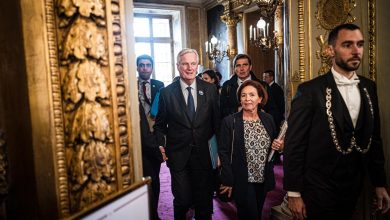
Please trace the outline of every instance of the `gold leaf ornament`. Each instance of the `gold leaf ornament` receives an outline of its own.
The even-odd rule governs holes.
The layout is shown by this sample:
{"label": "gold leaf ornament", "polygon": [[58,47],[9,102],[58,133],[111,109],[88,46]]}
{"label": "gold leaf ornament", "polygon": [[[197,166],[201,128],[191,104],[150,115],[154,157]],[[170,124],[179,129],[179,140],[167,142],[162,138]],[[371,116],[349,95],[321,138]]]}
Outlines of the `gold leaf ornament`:
{"label": "gold leaf ornament", "polygon": [[77,11],[77,9],[73,3],[73,0],[59,0],[57,5],[58,5],[59,10],[59,14],[65,14],[66,17],[72,17]]}
{"label": "gold leaf ornament", "polygon": [[94,102],[90,102],[86,101],[77,110],[73,120],[71,124],[71,128],[70,141],[72,143],[76,141],[76,139],[80,139],[83,143],[88,143],[93,140],[107,141],[112,141],[112,136],[111,138],[108,116],[107,112],[105,111],[99,103]]}
{"label": "gold leaf ornament", "polygon": [[80,101],[82,97],[82,93],[78,89],[77,85],[79,81],[76,75],[79,68],[80,62],[75,62],[70,65],[69,70],[66,74],[63,81],[62,88],[64,99],[67,103],[66,104],[66,111],[70,111],[74,109],[75,105]]}
{"label": "gold leaf ornament", "polygon": [[103,1],[101,0],[73,0],[74,5],[79,8],[79,12],[82,16],[86,17],[90,17],[92,15],[99,17],[104,17],[104,8]]}
{"label": "gold leaf ornament", "polygon": [[97,29],[96,25],[92,22],[82,18],[78,18],[72,26],[67,34],[63,44],[63,49],[62,60],[68,60],[70,56],[73,56],[80,60],[85,60],[88,53],[88,49],[92,47],[91,39],[93,34],[97,34]]}
{"label": "gold leaf ornament", "polygon": [[78,86],[80,92],[84,94],[85,99],[89,101],[97,101],[97,98],[102,99],[108,99],[109,95],[108,90],[108,85],[100,65],[93,61],[89,60],[85,60],[85,61],[81,63],[77,72],[77,78],[79,79]]}
{"label": "gold leaf ornament", "polygon": [[113,164],[114,166],[113,157],[110,150],[106,144],[102,142],[98,141],[92,141],[87,146],[83,157],[84,163],[85,171],[90,177],[93,181],[98,182],[103,178],[110,181],[114,173]]}

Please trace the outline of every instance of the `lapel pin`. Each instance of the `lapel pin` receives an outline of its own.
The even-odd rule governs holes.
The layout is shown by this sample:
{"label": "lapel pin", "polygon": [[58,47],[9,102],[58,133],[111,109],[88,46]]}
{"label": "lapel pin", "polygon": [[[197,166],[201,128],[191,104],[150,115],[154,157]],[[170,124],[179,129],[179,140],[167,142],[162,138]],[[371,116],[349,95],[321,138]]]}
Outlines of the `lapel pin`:
{"label": "lapel pin", "polygon": [[198,93],[199,95],[203,95],[204,94],[202,90],[199,90]]}
{"label": "lapel pin", "polygon": [[155,87],[154,83],[152,86],[153,87]]}

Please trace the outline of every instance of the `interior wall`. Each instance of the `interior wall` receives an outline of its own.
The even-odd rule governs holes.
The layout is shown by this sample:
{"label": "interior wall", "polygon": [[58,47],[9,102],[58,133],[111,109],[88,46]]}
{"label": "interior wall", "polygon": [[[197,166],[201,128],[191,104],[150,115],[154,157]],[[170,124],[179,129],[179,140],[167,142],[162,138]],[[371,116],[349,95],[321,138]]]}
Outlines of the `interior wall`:
{"label": "interior wall", "polygon": [[[218,5],[208,10],[207,11],[207,39],[210,43],[210,40],[213,35],[219,39],[220,40],[225,42],[226,44],[228,41],[227,32],[227,28],[226,24],[222,22],[220,17],[223,15],[224,8],[222,5]],[[222,75],[222,82],[223,82],[229,79],[229,70],[228,72],[229,65],[229,61],[226,56],[222,61],[221,63],[216,63],[216,65],[215,70],[219,71]],[[205,65],[209,68],[213,69],[213,65],[212,61],[206,63]],[[207,61],[208,59],[209,58],[204,59]]]}

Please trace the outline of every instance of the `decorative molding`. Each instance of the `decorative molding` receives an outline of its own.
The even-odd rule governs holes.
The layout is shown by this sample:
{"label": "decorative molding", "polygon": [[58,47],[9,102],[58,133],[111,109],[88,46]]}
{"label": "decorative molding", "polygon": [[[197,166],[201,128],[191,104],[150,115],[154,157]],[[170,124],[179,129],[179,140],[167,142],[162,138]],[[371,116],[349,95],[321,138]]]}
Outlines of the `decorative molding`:
{"label": "decorative molding", "polygon": [[299,60],[299,65],[298,76],[296,76],[292,77],[292,81],[297,81],[298,78],[301,82],[305,81],[306,76],[305,71],[305,32],[304,27],[305,29],[304,12],[304,0],[299,0],[298,3],[298,38],[299,44],[298,42]]}
{"label": "decorative molding", "polygon": [[121,172],[122,184],[123,188],[129,187],[134,181],[134,167],[130,165],[133,164],[133,158],[130,149],[128,134],[130,133],[127,126],[129,122],[127,121],[128,111],[126,107],[127,99],[128,96],[125,83],[125,74],[123,70],[124,62],[122,43],[122,34],[120,10],[121,6],[120,0],[111,0],[112,8],[111,6],[112,26],[112,40],[114,51],[114,65],[116,93],[116,104],[118,121],[119,133],[120,157],[120,165],[121,169],[117,172]]}
{"label": "decorative molding", "polygon": [[369,29],[369,55],[368,59],[369,65],[369,76],[372,80],[376,81],[376,69],[377,71],[376,62],[376,14],[376,10],[375,6],[376,4],[376,0],[369,0],[368,3],[368,9]]}
{"label": "decorative molding", "polygon": [[69,216],[70,212],[70,203],[68,185],[67,165],[65,144],[64,136],[65,138],[64,128],[61,88],[61,84],[58,59],[59,57],[57,49],[58,44],[57,40],[54,4],[54,0],[45,0],[45,12],[47,36],[50,72],[50,81],[52,93],[52,110],[54,119],[55,153],[55,160],[57,173],[57,177],[59,209],[59,213],[61,217]]}

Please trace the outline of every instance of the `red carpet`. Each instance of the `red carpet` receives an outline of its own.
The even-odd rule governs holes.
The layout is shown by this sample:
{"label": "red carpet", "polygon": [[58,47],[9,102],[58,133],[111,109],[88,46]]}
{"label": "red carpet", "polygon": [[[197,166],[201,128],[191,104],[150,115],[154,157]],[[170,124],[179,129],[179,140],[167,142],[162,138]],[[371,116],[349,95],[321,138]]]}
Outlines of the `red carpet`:
{"label": "red carpet", "polygon": [[[173,220],[173,197],[171,192],[170,177],[169,170],[164,162],[161,167],[160,178],[160,198],[158,211],[159,215],[162,220]],[[285,193],[282,188],[283,170],[281,165],[277,165],[274,169],[276,181],[276,186],[274,190],[268,193],[264,206],[263,211],[263,220],[269,220],[270,211],[271,207],[281,204]],[[213,220],[232,220],[236,219],[236,209],[233,203],[227,203],[221,202],[217,199],[214,199],[214,213],[212,217]],[[187,219],[191,219],[193,213],[189,212]]]}

